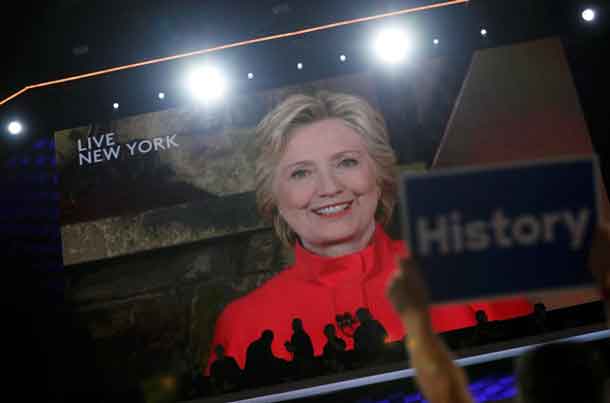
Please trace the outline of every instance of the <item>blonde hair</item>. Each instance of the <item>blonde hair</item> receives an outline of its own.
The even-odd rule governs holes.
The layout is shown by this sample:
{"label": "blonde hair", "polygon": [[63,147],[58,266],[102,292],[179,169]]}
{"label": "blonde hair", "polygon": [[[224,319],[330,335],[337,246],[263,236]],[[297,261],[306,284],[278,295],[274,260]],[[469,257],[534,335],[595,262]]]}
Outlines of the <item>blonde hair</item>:
{"label": "blonde hair", "polygon": [[387,224],[391,217],[396,199],[396,157],[390,145],[385,122],[381,114],[360,97],[341,93],[332,93],[325,90],[312,95],[299,94],[290,96],[265,116],[256,129],[256,144],[258,152],[255,175],[257,204],[260,215],[265,219],[271,222],[279,238],[287,245],[294,245],[298,237],[278,212],[272,189],[275,170],[285,148],[296,129],[326,119],[339,119],[362,136],[369,154],[374,163],[378,186],[381,194],[374,218],[382,225]]}

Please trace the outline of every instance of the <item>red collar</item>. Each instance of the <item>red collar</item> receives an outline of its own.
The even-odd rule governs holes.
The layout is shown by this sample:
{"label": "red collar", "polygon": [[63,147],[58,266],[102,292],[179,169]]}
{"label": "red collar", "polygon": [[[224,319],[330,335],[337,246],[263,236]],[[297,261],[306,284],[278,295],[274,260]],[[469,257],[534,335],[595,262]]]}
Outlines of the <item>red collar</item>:
{"label": "red collar", "polygon": [[295,261],[294,268],[308,280],[320,283],[326,286],[331,287],[348,283],[362,281],[382,270],[384,265],[381,260],[393,255],[388,252],[391,247],[391,240],[380,225],[376,223],[376,228],[371,241],[367,247],[357,252],[337,257],[328,257],[316,255],[306,249],[297,242],[295,249]]}

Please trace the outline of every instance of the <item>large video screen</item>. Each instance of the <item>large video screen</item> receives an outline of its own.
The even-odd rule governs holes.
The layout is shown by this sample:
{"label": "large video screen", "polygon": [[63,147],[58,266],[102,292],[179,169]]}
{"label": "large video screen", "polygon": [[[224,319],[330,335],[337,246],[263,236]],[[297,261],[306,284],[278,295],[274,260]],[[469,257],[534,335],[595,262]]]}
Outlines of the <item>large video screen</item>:
{"label": "large video screen", "polygon": [[[377,159],[358,130],[334,120],[324,128],[306,124],[290,130],[285,144],[269,156],[268,166],[273,178],[284,176],[285,182],[269,187],[272,221],[258,212],[256,161],[261,151],[254,130],[267,115],[296,94],[315,97],[322,91],[356,96],[382,116],[388,133],[387,146],[395,154],[394,172],[564,154],[578,149],[591,153],[591,147],[566,66],[560,63],[550,85],[560,89],[567,85],[566,97],[538,97],[540,89],[530,82],[521,82],[520,92],[539,104],[528,111],[515,103],[510,83],[501,85],[494,104],[470,102],[472,85],[485,90],[495,60],[523,60],[536,53],[544,69],[557,67],[556,40],[480,52],[474,58],[438,57],[423,60],[388,79],[383,71],[368,71],[245,94],[234,94],[218,103],[198,103],[56,131],[55,136],[59,176],[63,257],[69,282],[69,296],[95,343],[97,361],[106,385],[117,394],[134,389],[145,396],[167,394],[178,400],[219,395],[332,374],[348,374],[365,367],[407,362],[403,344],[405,330],[385,294],[387,282],[395,268],[395,257],[408,257],[396,211],[379,212],[380,198],[392,190],[378,191],[380,179]],[[544,300],[550,308],[590,301],[593,296],[580,294],[556,299],[529,296],[432,307],[434,329],[443,334],[477,325],[477,312],[483,311],[490,320],[507,320],[531,315],[534,304]],[[345,221],[350,229],[368,234],[368,242],[345,253],[317,248],[316,237],[344,229]],[[329,203],[311,202],[307,182],[309,177],[332,170],[339,173],[356,172],[354,182],[322,185],[322,193],[344,192]],[[564,109],[565,131],[573,143],[558,143],[556,131],[551,143],[537,106],[558,101]],[[519,133],[519,127],[531,127],[540,134],[534,149]],[[498,111],[506,111],[502,98],[523,114],[496,116]],[[278,236],[278,219],[293,232],[285,240]],[[504,119],[505,126],[493,126],[493,118]],[[356,211],[369,219],[351,221]],[[511,145],[504,135],[510,131],[515,140]],[[476,141],[484,133],[488,136],[484,142]]]}

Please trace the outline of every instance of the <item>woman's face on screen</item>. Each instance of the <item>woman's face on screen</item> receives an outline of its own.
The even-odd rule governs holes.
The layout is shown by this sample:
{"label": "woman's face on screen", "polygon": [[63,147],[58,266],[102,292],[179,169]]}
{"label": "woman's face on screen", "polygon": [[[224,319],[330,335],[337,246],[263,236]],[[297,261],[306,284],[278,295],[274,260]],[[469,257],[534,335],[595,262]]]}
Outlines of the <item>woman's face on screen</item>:
{"label": "woman's face on screen", "polygon": [[374,217],[380,194],[376,179],[374,163],[361,136],[338,119],[327,119],[296,129],[293,133],[282,155],[274,176],[273,190],[279,213],[292,229],[299,237],[304,247],[317,254],[328,256],[336,256],[353,252],[364,248],[369,241],[375,229]]}

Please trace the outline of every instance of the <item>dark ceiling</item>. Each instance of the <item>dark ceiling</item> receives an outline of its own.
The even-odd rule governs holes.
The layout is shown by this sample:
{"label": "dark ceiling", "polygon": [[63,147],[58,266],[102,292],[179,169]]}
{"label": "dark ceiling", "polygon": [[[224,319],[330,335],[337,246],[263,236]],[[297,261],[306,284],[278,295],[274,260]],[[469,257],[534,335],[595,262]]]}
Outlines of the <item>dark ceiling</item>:
{"label": "dark ceiling", "polygon": [[[11,14],[4,13],[1,29],[3,43],[2,82],[0,92],[2,98],[26,85],[77,73],[200,49],[210,46],[342,20],[387,12],[411,6],[439,2],[428,0],[285,0],[180,0],[176,1],[160,0],[102,0],[54,0],[42,2],[27,1],[13,2]],[[579,27],[572,26],[577,18],[577,8],[593,2],[567,0],[473,0],[467,6],[471,23],[488,23],[495,35],[517,40],[525,38],[545,28],[575,34]],[[454,13],[456,19],[460,18],[458,10],[464,6],[453,6],[454,11],[432,12],[438,17],[427,21],[432,24],[447,24]],[[461,26],[462,30],[476,30],[477,26]]]}
{"label": "dark ceiling", "polygon": [[[110,67],[201,49],[222,44],[421,5],[441,2],[429,0],[228,0],[147,0],[57,0],[38,2],[24,0],[12,3],[11,20],[5,12],[0,32],[3,39],[2,76],[0,98],[4,99],[27,85]],[[218,52],[211,56],[222,61],[233,72],[242,78],[249,69],[266,72],[257,76],[256,84],[245,83],[241,90],[275,87],[295,80],[303,81],[337,73],[337,68],[323,63],[328,53],[346,49],[354,53],[361,51],[367,35],[374,27],[392,20],[414,24],[423,35],[438,35],[451,41],[444,41],[443,53],[470,52],[474,49],[553,35],[562,36],[590,125],[598,107],[602,89],[594,82],[608,68],[599,56],[608,37],[607,3],[600,0],[472,0],[466,5],[456,5],[419,13]],[[21,116],[37,127],[40,134],[49,135],[50,129],[63,128],[100,118],[100,110],[107,110],[115,98],[130,101],[131,109],[121,107],[121,114],[133,114],[154,109],[151,83],[170,89],[176,86],[176,79],[185,65],[199,59],[194,57],[47,88],[31,90],[0,107],[0,120],[2,124],[13,116]],[[597,6],[600,16],[595,24],[585,25],[579,19],[579,11],[586,5]],[[301,59],[315,62],[315,67],[297,77],[292,63]],[[362,58],[344,69],[363,69],[367,62]],[[491,34],[483,41],[478,33],[481,26],[487,26]]]}

